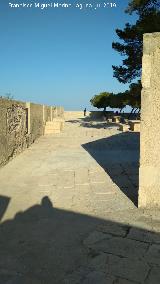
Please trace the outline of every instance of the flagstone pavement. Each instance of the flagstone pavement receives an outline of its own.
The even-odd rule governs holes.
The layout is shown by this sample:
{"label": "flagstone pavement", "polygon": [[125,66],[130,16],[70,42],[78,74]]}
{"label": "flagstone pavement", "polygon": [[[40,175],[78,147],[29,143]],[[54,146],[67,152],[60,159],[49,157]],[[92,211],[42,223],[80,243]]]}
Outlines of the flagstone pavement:
{"label": "flagstone pavement", "polygon": [[127,132],[123,133],[118,130],[116,124],[109,124],[105,122],[79,118],[67,120],[64,129],[60,134],[48,135],[41,137],[29,148],[12,160],[0,170],[0,216],[1,220],[0,227],[0,284],[90,284],[128,284],[135,283],[160,284],[160,210],[143,210],[137,208],[138,193],[139,143],[139,137],[138,133]]}

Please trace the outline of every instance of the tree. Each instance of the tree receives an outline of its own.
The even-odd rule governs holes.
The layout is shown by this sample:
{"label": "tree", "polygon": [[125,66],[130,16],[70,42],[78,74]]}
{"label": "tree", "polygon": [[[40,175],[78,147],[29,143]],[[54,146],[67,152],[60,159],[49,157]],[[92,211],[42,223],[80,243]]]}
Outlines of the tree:
{"label": "tree", "polygon": [[126,24],[124,30],[117,29],[116,32],[119,38],[124,43],[113,42],[112,47],[117,51],[123,56],[125,56],[122,62],[123,64],[119,66],[113,66],[114,73],[114,77],[116,77],[120,82],[125,83],[130,83],[134,79],[141,77],[142,61],[143,49],[143,34],[146,33],[156,32],[160,31],[160,11],[155,10],[151,10],[140,16],[135,25]]}
{"label": "tree", "polygon": [[[143,34],[145,33],[160,32],[160,0],[131,0],[126,10],[127,13],[131,14],[134,12],[136,12],[138,16],[138,19],[134,25],[127,23],[123,30],[117,29],[116,32],[121,42],[113,42],[112,47],[124,57],[122,61],[122,65],[118,66],[113,66],[114,75],[118,80],[119,82],[124,83],[130,83],[135,79],[139,80],[134,85],[130,85],[130,90],[124,94],[130,95],[133,93],[137,92],[137,105],[139,105],[141,92],[141,85],[139,81],[141,77],[142,66],[143,44]],[[133,106],[133,100],[135,103],[135,97],[131,97],[130,102]]]}
{"label": "tree", "polygon": [[130,1],[126,10],[126,12],[130,13],[131,15],[133,12],[137,12],[139,15],[149,10],[150,9],[156,9],[154,10],[160,9],[160,4],[159,0],[134,0]]}
{"label": "tree", "polygon": [[127,103],[128,105],[128,100],[127,96],[123,93],[120,93],[116,94],[112,94],[110,97],[110,107],[113,108],[118,108],[120,109],[120,113],[125,106],[126,108]]}
{"label": "tree", "polygon": [[103,108],[105,112],[106,109],[109,105],[110,101],[110,97],[111,93],[107,92],[103,92],[98,95],[95,95],[90,101],[93,106],[99,108],[97,109]]}
{"label": "tree", "polygon": [[130,118],[130,117],[132,113],[137,111],[138,109],[140,112],[141,104],[141,91],[142,87],[140,79],[137,83],[132,83],[129,88],[129,90],[128,90],[123,94],[126,94],[128,102],[128,105],[131,106],[132,109],[130,114],[128,118]]}
{"label": "tree", "polygon": [[122,93],[115,94],[107,92],[104,92],[94,96],[90,101],[93,106],[98,108],[104,108],[104,110],[105,112],[107,107],[114,108],[119,108],[121,112],[124,107],[128,104],[128,96],[127,98],[126,94]]}

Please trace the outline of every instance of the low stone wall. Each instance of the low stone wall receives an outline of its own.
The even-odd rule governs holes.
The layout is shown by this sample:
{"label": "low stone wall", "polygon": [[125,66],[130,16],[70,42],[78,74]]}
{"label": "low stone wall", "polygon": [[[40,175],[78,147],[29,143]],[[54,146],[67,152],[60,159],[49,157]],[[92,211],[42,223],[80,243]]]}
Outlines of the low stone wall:
{"label": "low stone wall", "polygon": [[[64,112],[65,120],[75,119],[84,118],[84,112],[82,111],[66,111]],[[104,112],[102,111],[87,111],[86,114],[86,116],[90,117],[92,119],[103,119],[104,115]],[[140,118],[140,114],[136,114],[136,112],[134,115],[134,113],[130,115],[131,114],[129,113],[122,113],[118,115],[122,115],[124,118],[128,118],[130,116],[130,119],[134,119],[133,120],[138,118],[139,120]],[[115,115],[113,111],[106,111],[106,116],[111,117]]]}
{"label": "low stone wall", "polygon": [[[59,107],[48,106],[26,102],[11,100],[0,98],[0,166],[5,164],[12,158],[22,151],[35,141],[39,137],[44,134],[45,125],[47,121],[53,121],[54,117],[59,116],[63,117],[63,112],[64,112],[63,108]],[[53,118],[52,109],[55,113]]]}
{"label": "low stone wall", "polygon": [[[82,111],[65,111],[64,113],[64,117],[66,121],[71,119],[75,119],[84,118],[84,112]],[[89,115],[89,112],[87,112],[86,115]]]}
{"label": "low stone wall", "polygon": [[[74,119],[84,118],[84,111],[66,111],[64,112],[65,120]],[[86,116],[91,118],[92,119],[99,119],[103,118],[103,111],[87,111],[86,114]]]}

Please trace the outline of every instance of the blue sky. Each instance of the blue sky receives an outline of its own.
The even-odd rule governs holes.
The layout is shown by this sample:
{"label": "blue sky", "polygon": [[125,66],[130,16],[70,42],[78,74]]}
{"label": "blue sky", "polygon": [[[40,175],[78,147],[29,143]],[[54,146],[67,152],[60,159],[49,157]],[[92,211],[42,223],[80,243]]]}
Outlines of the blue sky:
{"label": "blue sky", "polygon": [[[105,1],[117,4],[117,8],[105,8],[93,9],[89,8],[83,9],[75,8],[75,3],[84,4],[89,3],[96,4],[105,2],[93,0],[89,1],[55,1],[55,3],[71,3],[73,8],[50,8],[46,9],[34,8],[34,3],[54,3],[54,1],[19,1],[1,0],[0,7],[0,96],[10,92],[16,99],[52,105],[62,105],[67,110],[79,110],[85,108],[92,109],[89,102],[92,96],[103,91],[117,92],[126,89],[127,86],[119,83],[113,76],[112,65],[116,65],[120,64],[122,59],[120,55],[112,49],[112,42],[117,40],[115,28],[123,28],[125,23],[135,21],[135,16],[131,16],[124,13],[128,0]],[[32,8],[10,8],[9,3],[15,4],[20,3],[32,4]]]}

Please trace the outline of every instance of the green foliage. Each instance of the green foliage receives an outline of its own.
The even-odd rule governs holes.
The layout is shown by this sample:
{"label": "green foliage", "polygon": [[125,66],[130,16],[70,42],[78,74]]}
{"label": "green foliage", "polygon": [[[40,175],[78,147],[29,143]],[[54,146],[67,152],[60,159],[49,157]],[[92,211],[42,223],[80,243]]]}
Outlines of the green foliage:
{"label": "green foliage", "polygon": [[123,93],[114,94],[112,93],[104,92],[97,95],[95,95],[90,101],[93,106],[99,108],[97,109],[104,108],[105,111],[107,107],[114,108],[118,108],[122,110],[128,103],[128,97]]}
{"label": "green foliage", "polygon": [[[119,66],[113,66],[114,75],[120,83],[131,83],[128,90],[123,93],[115,94],[104,92],[98,95],[95,95],[91,100],[92,105],[98,108],[102,108],[106,109],[106,107],[117,108],[123,109],[126,105],[130,105],[134,109],[141,108],[141,92],[142,86],[140,81],[142,68],[143,42],[143,34],[145,33],[160,32],[160,0],[130,0],[127,8],[126,12],[130,14],[136,12],[138,16],[138,20],[133,25],[126,23],[124,30],[116,29],[116,32],[121,42],[113,42],[112,47],[123,56],[122,64]],[[137,83],[133,83],[131,82],[137,78]]]}
{"label": "green foliage", "polygon": [[113,108],[118,108],[122,110],[125,106],[126,107],[127,104],[128,106],[128,99],[126,95],[127,94],[121,93],[117,93],[119,94],[112,94],[110,97],[110,107]]}
{"label": "green foliage", "polygon": [[133,83],[131,84],[127,95],[128,97],[128,103],[132,108],[136,108],[140,109],[141,107],[141,91],[142,87],[141,82],[139,79],[138,83]]}
{"label": "green foliage", "polygon": [[130,24],[126,24],[125,28],[126,29],[122,30],[117,29],[116,32],[118,36],[124,43],[113,42],[112,47],[117,51],[123,56],[125,57],[122,62],[122,65],[118,66],[112,66],[114,71],[114,77],[116,77],[120,83],[129,83],[134,79],[141,76],[142,58],[142,43],[143,33],[139,30],[138,30],[136,25],[131,26]]}
{"label": "green foliage", "polygon": [[124,30],[117,29],[116,32],[121,42],[113,42],[112,47],[124,57],[122,61],[122,65],[118,66],[113,66],[114,75],[118,80],[119,82],[124,83],[129,83],[136,78],[140,78],[141,74],[142,65],[143,45],[143,33],[149,33],[156,32],[160,31],[160,11],[152,10],[147,12],[143,15],[137,20],[135,25],[126,24]]}
{"label": "green foliage", "polygon": [[95,95],[90,101],[92,106],[99,108],[97,109],[104,108],[104,111],[109,105],[109,100],[111,93],[105,92],[100,93],[99,95]]}
{"label": "green foliage", "polygon": [[147,11],[153,9],[151,10],[156,10],[160,8],[160,1],[158,0],[134,0],[130,1],[126,10],[126,12],[132,14],[133,12],[137,12],[139,14],[145,13]]}
{"label": "green foliage", "polygon": [[127,23],[123,30],[117,29],[116,32],[121,42],[113,42],[112,47],[123,56],[122,64],[119,66],[113,66],[114,75],[120,83],[131,83],[133,80],[138,79],[137,83],[132,83],[129,88],[124,94],[125,95],[129,105],[134,108],[141,108],[141,91],[142,87],[140,81],[142,69],[143,41],[143,34],[145,33],[160,32],[160,0],[130,0],[126,12],[130,14],[136,12],[138,16],[138,19],[134,25]]}
{"label": "green foliage", "polygon": [[121,110],[128,105],[132,107],[134,109],[140,109],[141,105],[141,91],[142,87],[140,79],[137,83],[132,83],[127,91],[120,93],[115,94],[107,92],[103,92],[99,94],[94,96],[90,101],[93,106],[99,108],[97,109],[104,108],[104,111],[107,107],[114,108],[118,108]]}

